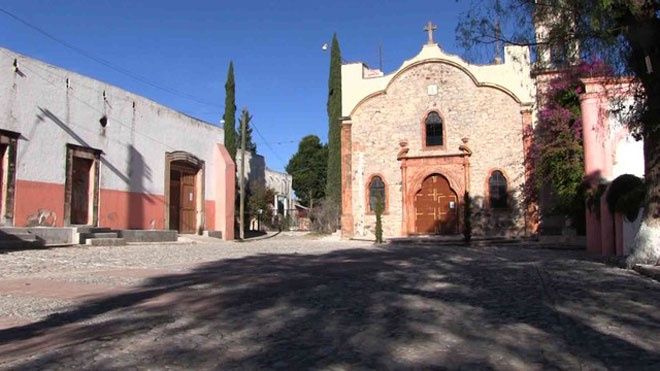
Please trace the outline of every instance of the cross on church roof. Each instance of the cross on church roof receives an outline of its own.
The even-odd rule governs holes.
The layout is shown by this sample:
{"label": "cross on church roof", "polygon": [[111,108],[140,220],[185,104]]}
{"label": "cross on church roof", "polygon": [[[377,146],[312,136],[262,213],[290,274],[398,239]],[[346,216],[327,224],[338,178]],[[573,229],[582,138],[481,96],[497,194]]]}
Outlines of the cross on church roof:
{"label": "cross on church roof", "polygon": [[429,21],[424,29],[428,34],[428,44],[433,44],[435,43],[433,39],[433,33],[436,29],[437,31],[437,26],[435,25],[430,21]]}

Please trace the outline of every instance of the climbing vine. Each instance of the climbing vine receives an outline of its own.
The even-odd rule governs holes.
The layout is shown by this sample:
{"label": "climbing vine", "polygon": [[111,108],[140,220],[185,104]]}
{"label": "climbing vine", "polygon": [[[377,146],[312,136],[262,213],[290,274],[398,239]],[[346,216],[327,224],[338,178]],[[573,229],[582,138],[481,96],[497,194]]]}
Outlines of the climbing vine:
{"label": "climbing vine", "polygon": [[535,136],[535,143],[533,156],[536,167],[536,192],[547,185],[551,187],[554,207],[550,211],[555,214],[566,215],[572,219],[575,227],[580,231],[584,231],[585,201],[585,190],[583,185],[584,171],[584,156],[582,140],[582,125],[579,96],[583,91],[583,86],[579,79],[585,77],[611,75],[611,71],[603,62],[583,62],[560,73],[548,83],[547,88],[541,96],[541,104]]}

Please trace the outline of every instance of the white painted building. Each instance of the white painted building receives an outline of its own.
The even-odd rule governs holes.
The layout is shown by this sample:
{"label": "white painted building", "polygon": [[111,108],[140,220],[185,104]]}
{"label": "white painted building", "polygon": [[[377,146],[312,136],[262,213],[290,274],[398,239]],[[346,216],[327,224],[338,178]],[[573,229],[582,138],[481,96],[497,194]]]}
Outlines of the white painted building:
{"label": "white painted building", "polygon": [[0,137],[2,145],[2,220],[4,224],[17,226],[40,225],[63,226],[80,224],[125,229],[174,229],[188,233],[198,233],[204,230],[221,230],[226,237],[233,235],[234,165],[223,145],[223,131],[218,127],[178,112],[145,98],[100,81],[0,48]]}

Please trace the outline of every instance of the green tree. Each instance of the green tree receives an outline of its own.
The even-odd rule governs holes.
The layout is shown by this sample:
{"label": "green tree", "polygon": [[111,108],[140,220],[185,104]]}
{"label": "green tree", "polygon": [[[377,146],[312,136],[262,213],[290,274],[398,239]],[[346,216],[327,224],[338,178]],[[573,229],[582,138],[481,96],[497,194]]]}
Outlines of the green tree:
{"label": "green tree", "polygon": [[341,105],[342,94],[341,89],[341,53],[336,33],[332,41],[330,61],[329,89],[328,94],[327,109],[329,124],[327,169],[326,200],[337,205],[337,209],[341,210],[341,151],[340,122],[342,106]]}
{"label": "green tree", "polygon": [[326,175],[327,163],[328,147],[322,144],[319,138],[314,135],[309,135],[301,139],[298,150],[289,161],[286,167],[287,173],[291,174],[293,179],[292,187],[300,201],[305,205],[312,207],[314,200],[319,200],[325,196]]}
{"label": "green tree", "polygon": [[[251,182],[248,186],[247,209],[251,218],[260,218],[262,225],[271,226],[272,220],[274,213],[273,202],[275,194],[274,190],[266,187],[258,182]],[[261,210],[261,214],[259,214],[259,210]]]}
{"label": "green tree", "polygon": [[[242,115],[245,114],[247,115],[246,128],[246,151],[254,154],[257,150],[257,147],[252,138],[252,128],[250,124],[252,117],[249,112],[245,107],[242,112]],[[240,148],[241,140],[241,131],[238,131],[236,144],[237,148]]]}
{"label": "green tree", "polygon": [[236,123],[236,117],[235,90],[234,71],[233,62],[230,62],[225,87],[226,92],[225,101],[225,111],[223,116],[224,124],[224,144],[231,157],[235,162],[236,158],[237,142]]}
{"label": "green tree", "polygon": [[[579,51],[579,57],[600,58],[622,75],[632,75],[640,85],[635,94],[635,105],[627,117],[628,124],[635,134],[644,139],[646,196],[643,223],[628,264],[645,262],[654,263],[660,259],[660,244],[656,243],[660,236],[660,80],[660,48],[656,45],[660,37],[660,1],[654,0],[486,0],[475,1],[459,23],[457,35],[460,43],[468,50],[489,45],[504,43],[534,46],[537,55],[547,52],[567,51],[564,62],[571,61],[571,52]],[[535,36],[535,24],[545,26],[544,37],[537,41]],[[556,58],[551,62],[562,62],[561,58]]]}
{"label": "green tree", "polygon": [[375,228],[375,242],[378,244],[383,243],[383,234],[382,219],[382,215],[384,211],[384,202],[383,197],[379,194],[376,199],[375,212],[376,221]]}
{"label": "green tree", "polygon": [[472,232],[472,199],[469,192],[465,192],[464,197],[463,214],[464,212],[463,219],[464,217],[463,228],[464,242],[469,244],[471,242]]}

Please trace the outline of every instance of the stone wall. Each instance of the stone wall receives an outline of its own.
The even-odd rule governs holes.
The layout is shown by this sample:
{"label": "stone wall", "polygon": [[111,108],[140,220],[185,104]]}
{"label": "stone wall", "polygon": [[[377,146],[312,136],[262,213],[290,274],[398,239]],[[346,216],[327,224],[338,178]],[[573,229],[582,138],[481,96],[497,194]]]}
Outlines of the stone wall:
{"label": "stone wall", "polygon": [[[352,212],[355,236],[370,237],[375,223],[375,216],[366,212],[368,180],[374,175],[380,175],[386,183],[387,208],[383,217],[384,232],[386,236],[398,236],[405,234],[403,208],[404,201],[401,162],[397,160],[401,143],[407,143],[407,157],[460,156],[464,153],[459,149],[465,138],[471,151],[467,183],[457,187],[469,190],[474,199],[473,225],[475,234],[520,234],[524,228],[524,220],[520,204],[522,187],[524,183],[524,160],[521,103],[508,92],[495,87],[480,86],[463,70],[451,64],[436,60],[430,60],[425,63],[419,63],[399,73],[392,79],[384,92],[371,95],[356,106],[350,117],[351,124]],[[487,195],[487,180],[493,170],[501,170],[507,179],[511,206],[505,211],[494,211],[485,207],[484,199]],[[441,148],[423,148],[423,124],[427,114],[435,109],[443,118],[445,143]]]}

